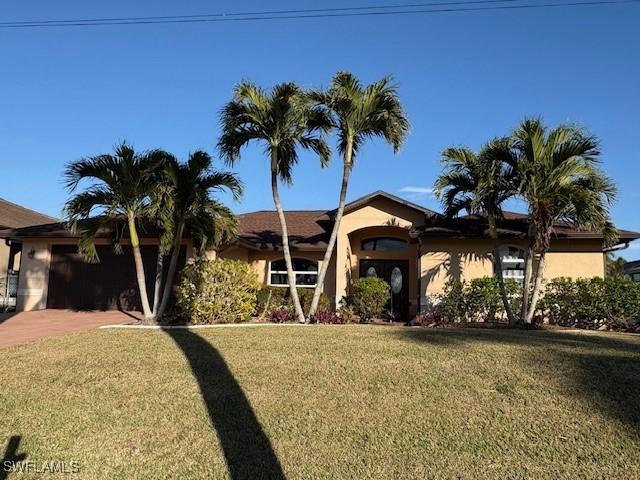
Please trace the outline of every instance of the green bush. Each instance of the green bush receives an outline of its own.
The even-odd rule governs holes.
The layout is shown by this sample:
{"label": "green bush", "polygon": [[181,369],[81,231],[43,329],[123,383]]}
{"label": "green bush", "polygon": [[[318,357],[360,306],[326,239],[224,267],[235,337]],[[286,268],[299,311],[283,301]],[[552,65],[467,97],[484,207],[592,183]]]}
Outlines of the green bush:
{"label": "green bush", "polygon": [[[498,281],[493,277],[483,277],[465,281],[451,279],[445,285],[443,293],[437,297],[433,307],[435,316],[440,317],[446,322],[454,323],[507,321],[506,314],[502,300]],[[519,287],[516,281],[512,279],[506,279],[505,285],[513,311],[518,313],[520,304],[519,297]]]}
{"label": "green bush", "polygon": [[565,326],[571,326],[580,328],[595,329],[605,326],[612,329],[623,329],[635,325],[640,319],[640,285],[628,279],[618,278],[609,278],[573,279],[562,277],[551,280],[545,287],[542,298],[537,307],[537,314],[539,319],[547,319],[550,323]]}
{"label": "green bush", "polygon": [[[257,294],[257,299],[255,304],[254,315],[269,319],[274,309],[283,308],[293,309],[293,303],[290,296],[290,291],[288,287],[263,286],[259,290]],[[297,289],[303,312],[307,313],[311,305],[314,291],[310,288],[299,288]],[[323,291],[321,294],[318,308],[328,309],[330,305],[328,297]]]}
{"label": "green bush", "polygon": [[352,285],[351,290],[350,302],[360,316],[363,321],[368,321],[373,318],[381,316],[385,308],[391,297],[391,292],[389,284],[381,278],[375,277],[358,278]]}
{"label": "green bush", "polygon": [[346,324],[355,323],[359,323],[360,319],[354,307],[350,305],[346,298],[341,301],[340,307],[338,310],[338,314],[342,320],[342,323]]}
{"label": "green bush", "polygon": [[256,293],[259,287],[255,270],[248,263],[237,260],[229,260],[217,259],[209,261],[199,261],[191,265],[186,266],[182,271],[177,286],[177,306],[186,321],[196,324],[233,323],[247,321],[255,308],[256,302]]}

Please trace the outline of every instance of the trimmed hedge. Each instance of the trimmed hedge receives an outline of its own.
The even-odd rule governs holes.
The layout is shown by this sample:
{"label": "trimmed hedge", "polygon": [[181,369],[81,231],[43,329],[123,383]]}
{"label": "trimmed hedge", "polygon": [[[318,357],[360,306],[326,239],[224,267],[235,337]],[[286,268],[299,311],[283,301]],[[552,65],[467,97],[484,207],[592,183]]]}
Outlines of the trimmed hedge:
{"label": "trimmed hedge", "polygon": [[543,298],[539,301],[537,317],[539,321],[546,320],[553,324],[590,329],[606,328],[611,329],[625,329],[636,327],[640,321],[640,284],[624,278],[610,278],[572,279],[564,277],[560,277],[552,280],[545,286]]}
{"label": "trimmed hedge", "polygon": [[[502,300],[498,281],[493,277],[482,277],[468,281],[450,280],[446,283],[443,294],[437,296],[432,306],[434,316],[450,323],[485,322],[506,322],[507,318]],[[511,301],[511,305],[514,312],[519,312],[519,285],[514,279],[505,279],[505,286]]]}
{"label": "trimmed hedge", "polygon": [[247,321],[255,308],[256,296],[259,286],[255,270],[248,263],[237,260],[216,259],[208,261],[202,260],[186,266],[181,272],[177,286],[177,299],[176,306],[186,321],[194,324],[235,323]]}

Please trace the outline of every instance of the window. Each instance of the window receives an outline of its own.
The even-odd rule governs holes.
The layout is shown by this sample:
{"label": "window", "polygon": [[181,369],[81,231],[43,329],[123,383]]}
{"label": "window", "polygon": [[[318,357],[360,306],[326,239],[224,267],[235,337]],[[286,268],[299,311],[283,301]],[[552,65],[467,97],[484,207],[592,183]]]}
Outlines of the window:
{"label": "window", "polygon": [[[316,261],[299,258],[292,258],[293,269],[296,279],[296,286],[303,287],[315,287],[317,282],[318,272],[318,262]],[[289,286],[287,274],[286,263],[284,259],[281,259],[270,262],[270,266],[269,285],[276,286]]]}
{"label": "window", "polygon": [[503,276],[506,279],[513,279],[519,282],[523,282],[524,276],[525,262],[524,258],[525,254],[524,250],[513,246],[504,246],[500,248],[500,253],[502,266]]}
{"label": "window", "polygon": [[361,250],[366,251],[401,251],[407,249],[407,241],[402,239],[390,237],[375,237],[363,240],[361,246]]}

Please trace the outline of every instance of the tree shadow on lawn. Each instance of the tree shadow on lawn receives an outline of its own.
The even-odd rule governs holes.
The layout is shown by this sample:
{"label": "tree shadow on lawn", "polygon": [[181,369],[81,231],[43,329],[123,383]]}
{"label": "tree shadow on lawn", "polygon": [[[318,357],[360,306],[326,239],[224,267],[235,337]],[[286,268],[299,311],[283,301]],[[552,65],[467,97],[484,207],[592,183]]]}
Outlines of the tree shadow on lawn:
{"label": "tree shadow on lawn", "polygon": [[14,435],[9,438],[3,455],[0,461],[0,480],[4,480],[7,479],[13,465],[26,459],[26,453],[18,453],[19,445],[22,437],[18,435]]}
{"label": "tree shadow on lawn", "polygon": [[249,401],[221,355],[214,346],[198,335],[187,329],[165,329],[164,332],[168,334],[183,352],[199,385],[202,397],[206,406],[211,423],[217,434],[223,450],[231,478],[237,480],[262,478],[267,479],[285,479],[282,468],[269,439],[263,430]]}
{"label": "tree shadow on lawn", "polygon": [[640,343],[622,335],[596,335],[563,331],[485,330],[461,329],[454,330],[406,329],[397,333],[401,338],[422,344],[429,344],[439,347],[459,348],[475,343],[513,345],[522,347],[521,363],[537,375],[558,378],[558,372],[572,372],[565,379],[570,395],[588,403],[595,411],[600,411],[624,424],[631,435],[640,438]]}

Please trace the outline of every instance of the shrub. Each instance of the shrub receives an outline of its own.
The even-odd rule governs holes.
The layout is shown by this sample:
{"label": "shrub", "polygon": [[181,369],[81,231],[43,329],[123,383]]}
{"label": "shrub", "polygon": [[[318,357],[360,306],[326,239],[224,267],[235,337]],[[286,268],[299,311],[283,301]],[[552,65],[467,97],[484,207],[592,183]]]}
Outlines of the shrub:
{"label": "shrub", "polygon": [[348,302],[343,299],[341,303],[340,310],[339,308],[338,314],[344,324],[355,323],[359,323],[360,319],[355,309],[352,305],[348,304]]}
{"label": "shrub", "polygon": [[[507,321],[498,281],[493,277],[483,277],[465,281],[451,279],[445,285],[443,293],[436,297],[436,301],[433,305],[431,315],[436,319],[451,323]],[[520,304],[519,295],[519,287],[516,281],[512,279],[506,279],[505,285],[513,311],[517,312]]]}
{"label": "shrub", "polygon": [[312,323],[325,324],[343,324],[343,319],[330,309],[324,308],[318,308],[314,315],[311,318]]}
{"label": "shrub", "polygon": [[294,321],[294,315],[291,309],[284,307],[275,307],[271,312],[270,316],[270,320],[275,323],[288,323]]}
{"label": "shrub", "polygon": [[613,329],[623,329],[631,327],[640,320],[640,285],[628,279],[618,278],[609,278],[573,279],[562,277],[551,280],[545,287],[543,296],[538,305],[538,317],[557,325],[591,329],[596,329],[604,326]]}
{"label": "shrub", "polygon": [[375,277],[360,278],[353,283],[350,301],[353,306],[360,316],[363,321],[368,321],[372,318],[379,317],[383,312],[386,305],[389,301],[391,297],[391,293],[389,284],[381,278]]}
{"label": "shrub", "polygon": [[[273,310],[280,307],[285,307],[293,310],[293,303],[290,296],[290,291],[288,287],[263,286],[258,292],[254,311],[254,315],[261,317],[270,317]],[[297,290],[303,311],[306,313],[310,307],[313,296],[313,289],[305,288],[298,288]],[[318,308],[329,308],[329,300],[327,295],[323,292],[320,297]]]}
{"label": "shrub", "polygon": [[464,322],[466,317],[466,313],[464,293],[464,284],[462,281],[455,279],[450,279],[445,285],[442,294],[436,297],[437,307],[444,320],[451,323],[458,322]]}
{"label": "shrub", "polygon": [[248,263],[237,260],[229,260],[218,259],[209,261],[199,261],[184,268],[180,275],[177,287],[177,308],[187,321],[194,324],[235,323],[248,320],[255,307],[256,301],[256,293],[259,287],[255,271]]}
{"label": "shrub", "polygon": [[426,303],[422,305],[421,313],[411,320],[410,325],[415,326],[434,326],[444,324],[444,319],[439,304],[433,301],[433,299],[427,298]]}

